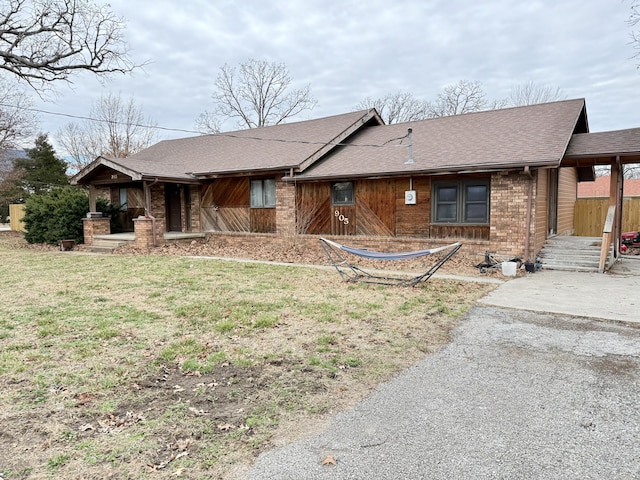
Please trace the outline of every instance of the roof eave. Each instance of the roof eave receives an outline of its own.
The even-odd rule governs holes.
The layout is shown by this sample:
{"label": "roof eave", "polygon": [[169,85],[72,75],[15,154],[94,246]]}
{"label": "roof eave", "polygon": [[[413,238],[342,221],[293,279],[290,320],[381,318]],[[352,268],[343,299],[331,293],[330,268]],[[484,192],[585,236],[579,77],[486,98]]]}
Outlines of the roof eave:
{"label": "roof eave", "polygon": [[130,177],[135,181],[142,180],[143,174],[140,172],[135,171],[120,164],[111,159],[101,156],[99,156],[92,162],[81,170],[70,179],[70,183],[73,185],[81,184],[79,185],[86,184],[81,180],[101,166],[113,169]]}
{"label": "roof eave", "polygon": [[200,180],[212,179],[233,176],[254,176],[266,174],[270,174],[280,172],[289,172],[298,170],[298,164],[294,165],[284,165],[250,170],[242,169],[211,172],[187,172],[187,174],[191,175]]}
{"label": "roof eave", "polygon": [[297,166],[299,171],[302,172],[311,166],[316,162],[327,154],[342,142],[372,120],[374,120],[380,125],[384,125],[384,122],[377,112],[375,108],[369,110],[361,117],[345,129],[324,145],[313,154],[308,157]]}
{"label": "roof eave", "polygon": [[481,173],[492,173],[502,171],[524,170],[526,167],[533,168],[550,168],[559,166],[559,160],[549,160],[551,161],[529,162],[516,162],[512,163],[472,165],[444,166],[436,168],[429,168],[398,171],[366,172],[346,174],[317,175],[286,177],[284,181],[331,181],[340,179],[355,178],[384,178],[404,176],[423,175],[453,175]]}

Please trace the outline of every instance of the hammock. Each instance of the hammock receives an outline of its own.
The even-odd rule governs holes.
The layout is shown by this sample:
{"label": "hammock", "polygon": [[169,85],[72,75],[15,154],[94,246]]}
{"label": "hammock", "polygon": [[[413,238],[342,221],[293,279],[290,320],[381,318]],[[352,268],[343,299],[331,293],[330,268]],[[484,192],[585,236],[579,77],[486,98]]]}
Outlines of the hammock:
{"label": "hammock", "polygon": [[[321,237],[319,241],[329,260],[344,280],[352,282],[361,282],[391,285],[415,286],[422,281],[426,281],[447,261],[461,248],[462,244],[458,242],[450,245],[423,250],[409,252],[391,253],[378,252],[350,247],[338,243]],[[427,272],[412,278],[404,278],[380,276],[369,273],[348,262],[341,252],[346,252],[353,255],[374,260],[406,260],[439,253],[447,251]]]}

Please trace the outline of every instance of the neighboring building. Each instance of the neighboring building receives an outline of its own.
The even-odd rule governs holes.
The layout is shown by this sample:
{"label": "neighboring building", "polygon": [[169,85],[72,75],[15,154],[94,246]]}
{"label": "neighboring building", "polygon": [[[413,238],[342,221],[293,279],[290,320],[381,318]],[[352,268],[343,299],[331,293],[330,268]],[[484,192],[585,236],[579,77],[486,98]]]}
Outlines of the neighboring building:
{"label": "neighboring building", "polygon": [[[301,122],[160,142],[124,160],[100,157],[72,178],[73,183],[89,186],[92,206],[98,196],[116,203],[126,203],[132,218],[147,214],[136,226],[136,237],[170,232],[201,233],[230,236],[237,241],[249,241],[253,235],[267,235],[274,240],[315,241],[318,235],[335,237],[343,243],[375,249],[402,250],[461,240],[467,252],[483,254],[486,250],[533,259],[549,235],[572,234],[577,183],[594,178],[589,152],[578,146],[570,159],[565,156],[574,135],[588,134],[585,100],[578,99],[389,125],[384,124],[374,109]],[[86,222],[86,242],[91,242],[92,228]],[[153,221],[155,228],[141,227],[145,221]]]}
{"label": "neighboring building", "polygon": [[[579,198],[602,197],[610,197],[610,190],[611,176],[605,176],[597,177],[593,182],[582,182],[578,184],[577,197]],[[624,194],[625,197],[640,197],[640,179],[625,179],[623,184]]]}

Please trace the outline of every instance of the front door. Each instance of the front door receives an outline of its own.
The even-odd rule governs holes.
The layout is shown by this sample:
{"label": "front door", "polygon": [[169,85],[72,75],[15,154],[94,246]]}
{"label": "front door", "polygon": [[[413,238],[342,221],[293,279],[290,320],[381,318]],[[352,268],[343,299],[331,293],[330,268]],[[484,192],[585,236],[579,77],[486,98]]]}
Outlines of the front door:
{"label": "front door", "polygon": [[548,235],[550,236],[557,233],[558,207],[558,169],[550,169],[549,174],[548,195],[549,193],[548,206]]}
{"label": "front door", "polygon": [[180,185],[174,184],[165,184],[167,227],[166,225],[167,231],[176,232],[182,232],[181,200],[181,190]]}

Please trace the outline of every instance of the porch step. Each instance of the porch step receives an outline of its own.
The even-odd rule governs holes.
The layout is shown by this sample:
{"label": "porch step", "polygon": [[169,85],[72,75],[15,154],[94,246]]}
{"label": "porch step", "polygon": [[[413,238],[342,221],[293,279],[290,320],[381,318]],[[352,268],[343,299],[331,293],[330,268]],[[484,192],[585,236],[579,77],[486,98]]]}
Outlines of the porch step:
{"label": "porch step", "polygon": [[97,238],[89,248],[89,251],[96,253],[111,253],[117,248],[121,246],[128,245],[129,241],[118,239],[111,239]]}
{"label": "porch step", "polygon": [[600,259],[601,247],[601,238],[591,237],[556,236],[547,240],[540,253],[540,256],[543,269],[569,271],[592,272],[598,272]]}

